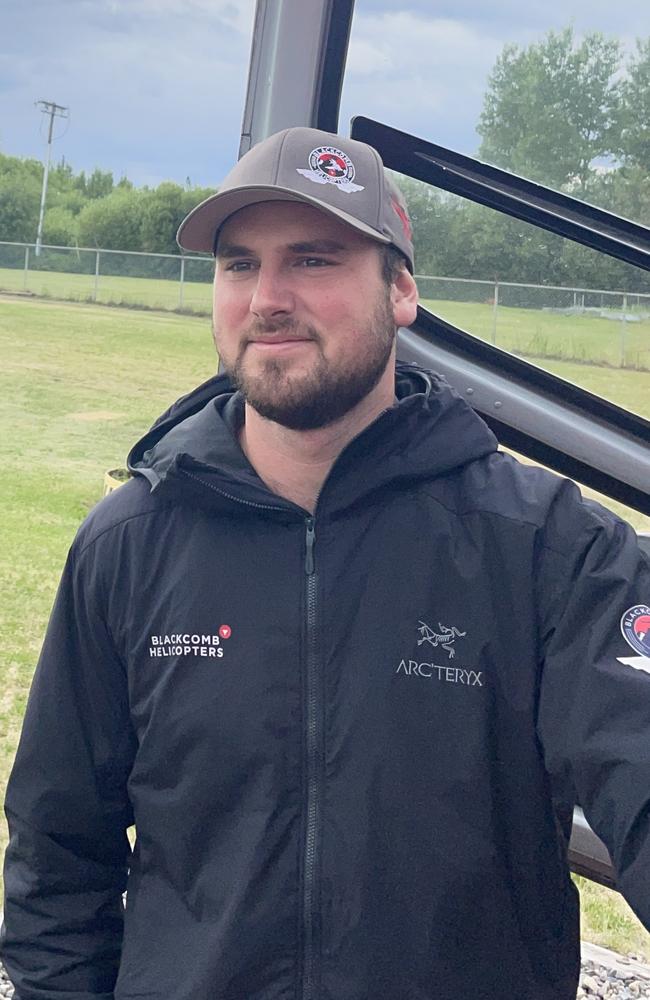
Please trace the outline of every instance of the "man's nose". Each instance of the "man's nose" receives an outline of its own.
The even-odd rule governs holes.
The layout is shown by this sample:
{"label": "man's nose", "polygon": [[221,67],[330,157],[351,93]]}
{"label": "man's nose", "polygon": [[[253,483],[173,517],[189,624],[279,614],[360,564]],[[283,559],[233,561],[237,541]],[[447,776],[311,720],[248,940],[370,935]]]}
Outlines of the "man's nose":
{"label": "man's nose", "polygon": [[260,318],[269,318],[273,316],[291,314],[294,308],[294,298],[286,278],[278,269],[259,267],[257,279],[250,304],[250,311]]}

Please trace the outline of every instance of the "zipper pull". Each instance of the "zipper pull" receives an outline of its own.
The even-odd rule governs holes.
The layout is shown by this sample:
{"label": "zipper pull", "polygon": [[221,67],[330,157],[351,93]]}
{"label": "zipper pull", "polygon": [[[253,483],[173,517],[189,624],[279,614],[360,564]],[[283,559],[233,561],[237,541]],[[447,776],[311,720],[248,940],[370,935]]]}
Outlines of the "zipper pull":
{"label": "zipper pull", "polygon": [[315,529],[314,524],[314,519],[310,517],[306,521],[306,547],[305,570],[308,576],[313,575],[315,571],[314,556]]}

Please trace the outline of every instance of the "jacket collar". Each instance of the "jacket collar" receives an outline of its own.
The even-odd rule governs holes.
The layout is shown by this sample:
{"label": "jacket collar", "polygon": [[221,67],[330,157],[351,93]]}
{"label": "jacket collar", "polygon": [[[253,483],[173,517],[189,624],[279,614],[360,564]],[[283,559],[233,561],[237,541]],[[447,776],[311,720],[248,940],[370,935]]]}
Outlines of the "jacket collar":
{"label": "jacket collar", "polygon": [[[361,501],[368,502],[374,493],[406,483],[441,476],[497,449],[496,439],[484,423],[440,376],[413,365],[398,365],[396,371],[396,405],[382,414],[347,445],[334,464],[320,494],[318,509],[326,508],[331,513]],[[305,514],[299,507],[271,492],[255,472],[239,446],[236,433],[243,417],[243,400],[224,374],[213,378],[177,402],[132,449],[128,460],[130,471],[149,480],[151,489],[213,509],[234,511],[243,507],[273,516],[293,517]]]}

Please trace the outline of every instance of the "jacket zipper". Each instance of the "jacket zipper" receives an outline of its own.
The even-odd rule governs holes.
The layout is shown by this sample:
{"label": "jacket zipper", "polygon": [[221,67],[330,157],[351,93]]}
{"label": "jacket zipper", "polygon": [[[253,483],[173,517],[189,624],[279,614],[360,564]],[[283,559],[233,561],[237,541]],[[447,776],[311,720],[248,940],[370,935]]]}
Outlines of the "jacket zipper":
{"label": "jacket zipper", "polygon": [[192,473],[185,469],[180,469],[181,474],[199,483],[203,486],[215,492],[225,498],[239,504],[257,509],[266,510],[281,511],[285,512],[287,508],[275,505],[262,504],[246,500],[231,494],[215,486],[211,483]]}
{"label": "jacket zipper", "polygon": [[[305,568],[306,580],[307,701],[307,800],[304,853],[303,898],[304,945],[303,956],[302,1000],[316,1000],[315,961],[315,931],[314,922],[318,824],[320,817],[320,786],[319,777],[321,729],[318,714],[318,676],[316,650],[316,579],[314,551],[315,535],[315,520],[312,515],[305,519],[306,533]],[[183,474],[230,500],[256,509],[283,510],[287,508],[251,502],[230,494],[186,470],[181,470]]]}
{"label": "jacket zipper", "polygon": [[319,703],[316,647],[316,578],[314,552],[315,532],[314,518],[309,516],[306,520],[306,548],[305,561],[306,587],[307,697],[307,800],[304,849],[303,894],[304,943],[302,1000],[314,1000],[316,995],[315,962],[316,944],[315,924],[317,840],[320,815],[320,784],[319,777],[321,729],[318,712]]}

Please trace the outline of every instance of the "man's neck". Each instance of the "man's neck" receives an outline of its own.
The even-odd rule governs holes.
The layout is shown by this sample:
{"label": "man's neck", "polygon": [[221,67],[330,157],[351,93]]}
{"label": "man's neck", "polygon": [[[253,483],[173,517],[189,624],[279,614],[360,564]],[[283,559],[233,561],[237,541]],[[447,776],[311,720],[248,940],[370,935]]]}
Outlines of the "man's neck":
{"label": "man's neck", "polygon": [[340,419],[326,427],[311,431],[295,431],[262,417],[246,403],[245,421],[240,434],[240,444],[249,461],[259,476],[272,491],[312,513],[315,509],[317,498],[334,462],[350,441],[357,436],[383,412],[395,404],[393,385],[388,393],[385,386],[377,386],[378,391],[374,391]]}

